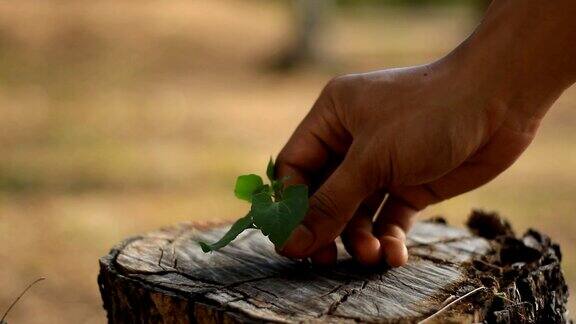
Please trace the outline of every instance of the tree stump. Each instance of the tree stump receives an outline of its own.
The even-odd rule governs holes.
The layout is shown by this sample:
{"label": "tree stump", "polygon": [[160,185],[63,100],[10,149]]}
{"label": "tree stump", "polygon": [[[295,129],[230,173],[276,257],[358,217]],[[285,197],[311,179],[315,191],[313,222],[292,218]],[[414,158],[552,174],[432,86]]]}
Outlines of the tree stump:
{"label": "tree stump", "polygon": [[289,260],[276,254],[273,245],[257,231],[246,232],[219,253],[203,254],[196,240],[215,241],[226,231],[228,225],[205,225],[183,224],[125,240],[100,260],[99,286],[110,323],[170,323],[325,322],[330,323],[351,322],[428,322],[567,323],[567,289],[560,266],[561,250],[549,238],[533,230],[528,231],[522,238],[516,238],[507,223],[494,214],[473,212],[468,223],[469,229],[449,227],[442,219],[417,223],[407,237],[410,256],[407,266],[393,269],[386,267],[367,269],[357,264],[342,251],[337,265],[330,268],[315,268],[308,263]]}

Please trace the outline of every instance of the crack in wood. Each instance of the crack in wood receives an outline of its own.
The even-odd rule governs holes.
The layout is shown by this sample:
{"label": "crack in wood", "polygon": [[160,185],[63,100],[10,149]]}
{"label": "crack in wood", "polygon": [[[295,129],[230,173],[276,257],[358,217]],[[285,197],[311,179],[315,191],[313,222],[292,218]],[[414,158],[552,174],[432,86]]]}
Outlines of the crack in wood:
{"label": "crack in wood", "polygon": [[174,269],[178,269],[178,255],[176,251],[176,247],[180,244],[181,241],[188,233],[184,231],[181,231],[173,240],[170,245],[170,246],[172,250],[172,255],[173,259],[172,262],[172,266]]}
{"label": "crack in wood", "polygon": [[344,287],[350,284],[350,281],[347,282],[342,284],[341,284],[335,287],[328,292],[318,297],[321,298],[326,297],[334,293],[335,293]]}
{"label": "crack in wood", "polygon": [[231,284],[226,285],[220,288],[223,289],[230,289],[235,288],[241,285],[249,283],[253,283],[259,281],[275,278],[279,277],[276,275],[269,275],[271,276],[266,276],[248,279],[235,282]]}
{"label": "crack in wood", "polygon": [[410,256],[413,257],[422,259],[434,262],[435,263],[450,266],[458,266],[461,264],[459,263],[453,262],[445,259],[425,254],[420,254],[415,252],[411,252]]}
{"label": "crack in wood", "polygon": [[472,236],[459,236],[461,237],[457,237],[444,239],[428,242],[423,241],[419,241],[418,239],[412,237],[408,239],[416,243],[408,246],[409,249],[414,248],[431,246],[439,244],[444,244],[451,243],[468,240],[475,238]]}
{"label": "crack in wood", "polygon": [[158,263],[157,263],[159,267],[163,269],[165,272],[166,270],[162,263],[164,255],[164,249],[163,247],[159,247],[160,252],[160,256],[158,260]]}
{"label": "crack in wood", "polygon": [[118,261],[118,257],[122,252],[122,250],[118,250],[118,253],[115,254],[112,259],[111,262],[119,272],[123,275],[128,277],[132,277],[135,275],[158,275],[160,276],[170,274],[174,274],[179,275],[186,278],[191,281],[195,281],[206,284],[210,285],[221,286],[221,283],[193,276],[187,273],[179,272],[176,270],[149,271],[144,271],[146,270],[141,271],[134,269],[132,269],[129,271],[122,266]]}
{"label": "crack in wood", "polygon": [[414,288],[413,285],[410,285],[406,283],[402,280],[398,278],[399,277],[392,273],[387,274],[395,279],[395,283],[398,283],[409,289],[413,289]]}
{"label": "crack in wood", "polygon": [[[334,315],[338,308],[344,303],[352,296],[364,290],[367,285],[369,281],[368,280],[364,280],[361,287],[359,289],[357,288],[353,288],[349,290],[348,290],[337,300],[330,305],[327,311],[324,315]],[[351,283],[347,284],[350,285]]]}
{"label": "crack in wood", "polygon": [[[285,308],[270,301],[263,301],[255,299],[251,296],[245,292],[240,290],[234,289],[229,290],[233,292],[239,294],[241,298],[224,303],[229,306],[234,302],[243,301],[250,304],[256,308],[261,308],[270,310],[274,310],[275,312],[280,313],[286,315],[292,316],[296,313],[285,310]],[[269,306],[264,306],[267,304]]]}
{"label": "crack in wood", "polygon": [[260,291],[264,293],[269,294],[278,299],[281,298],[281,297],[274,293],[270,291],[268,291],[264,289],[257,286],[253,286],[252,288],[256,290]]}

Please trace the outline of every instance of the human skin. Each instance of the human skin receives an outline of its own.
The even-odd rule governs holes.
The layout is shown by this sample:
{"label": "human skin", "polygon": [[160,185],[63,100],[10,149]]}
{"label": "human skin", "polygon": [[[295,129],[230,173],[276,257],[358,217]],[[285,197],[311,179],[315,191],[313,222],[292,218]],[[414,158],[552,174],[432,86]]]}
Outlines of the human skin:
{"label": "human skin", "polygon": [[[576,0],[494,0],[476,31],[450,54],[431,64],[337,77],[328,83],[308,114],[297,128],[278,156],[277,171],[280,177],[290,176],[290,182],[308,184],[312,189],[309,212],[279,253],[292,258],[310,258],[314,264],[327,265],[336,262],[336,237],[341,236],[347,250],[360,264],[373,265],[386,261],[391,266],[401,266],[407,262],[408,254],[405,244],[405,234],[410,228],[418,211],[428,206],[482,186],[510,167],[532,141],[543,117],[558,97],[576,81]],[[386,193],[387,198],[379,213],[375,215]]]}

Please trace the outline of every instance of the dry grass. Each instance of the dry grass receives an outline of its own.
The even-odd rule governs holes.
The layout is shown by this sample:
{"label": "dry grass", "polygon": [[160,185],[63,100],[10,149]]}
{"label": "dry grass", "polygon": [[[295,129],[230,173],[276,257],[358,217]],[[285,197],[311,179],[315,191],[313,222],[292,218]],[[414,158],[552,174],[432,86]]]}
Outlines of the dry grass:
{"label": "dry grass", "polygon": [[[27,283],[39,276],[49,277],[27,296],[8,318],[13,323],[101,323],[104,319],[96,284],[97,261],[112,245],[126,236],[183,220],[237,217],[246,207],[233,199],[230,190],[236,174],[261,170],[269,155],[278,151],[331,74],[426,62],[455,45],[473,27],[468,13],[460,9],[429,12],[388,11],[383,13],[361,12],[334,14],[321,46],[332,55],[331,65],[286,75],[262,72],[267,59],[277,53],[286,39],[290,21],[287,12],[274,1],[138,1],[68,2],[39,0],[0,3],[0,259],[0,309]],[[565,254],[564,266],[570,283],[576,284],[575,230],[576,190],[575,154],[576,91],[570,91],[556,104],[534,144],[510,171],[482,189],[432,208],[426,214],[443,213],[454,223],[461,223],[472,206],[501,210],[521,231],[531,225],[548,233],[561,243]]]}

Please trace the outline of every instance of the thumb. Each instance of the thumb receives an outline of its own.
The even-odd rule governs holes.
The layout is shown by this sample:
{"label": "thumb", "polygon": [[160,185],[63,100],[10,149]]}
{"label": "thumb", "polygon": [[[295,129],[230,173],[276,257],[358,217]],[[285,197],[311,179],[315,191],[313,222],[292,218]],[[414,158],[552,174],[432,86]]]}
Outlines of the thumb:
{"label": "thumb", "polygon": [[374,186],[362,179],[370,179],[366,175],[367,169],[355,160],[348,154],[346,158],[313,195],[310,199],[310,205],[308,213],[303,222],[293,232],[281,252],[286,256],[296,258],[306,258],[319,249],[331,243],[339,236],[362,202],[375,190]]}

